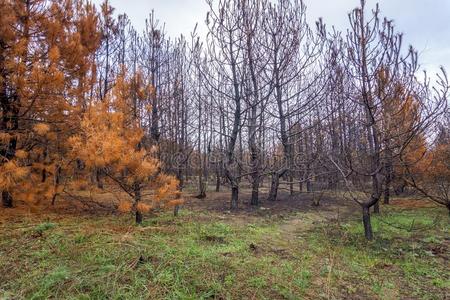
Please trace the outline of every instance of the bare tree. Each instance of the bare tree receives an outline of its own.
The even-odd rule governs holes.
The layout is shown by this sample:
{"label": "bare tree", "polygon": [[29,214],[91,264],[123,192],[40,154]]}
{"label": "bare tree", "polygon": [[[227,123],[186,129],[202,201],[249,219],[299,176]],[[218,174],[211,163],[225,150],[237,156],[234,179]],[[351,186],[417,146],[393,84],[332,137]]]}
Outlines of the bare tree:
{"label": "bare tree", "polygon": [[[392,21],[380,18],[378,4],[368,18],[366,11],[366,2],[362,0],[360,7],[356,8],[349,16],[351,29],[347,31],[346,46],[347,50],[343,54],[343,63],[351,90],[349,105],[347,111],[351,109],[353,122],[357,122],[353,132],[356,149],[352,153],[348,152],[345,157],[341,157],[339,162],[329,154],[328,156],[341,174],[353,199],[361,206],[363,214],[363,221],[366,238],[370,240],[373,236],[370,218],[370,208],[375,206],[375,211],[382,195],[386,167],[393,157],[397,157],[403,153],[414,136],[431,122],[436,112],[430,112],[418,118],[412,117],[399,131],[382,125],[388,114],[395,114],[394,106],[402,107],[413,97],[417,96],[418,83],[415,77],[417,69],[417,55],[411,46],[406,52],[406,56],[402,56],[402,35],[395,32]],[[367,192],[365,200],[361,193]],[[392,97],[394,91],[398,92]]]}
{"label": "bare tree", "polygon": [[[215,85],[215,89],[225,98],[226,117],[231,121],[231,130],[223,133],[226,143],[224,170],[225,175],[231,186],[231,200],[230,207],[235,210],[238,206],[239,195],[240,169],[238,158],[235,153],[236,147],[241,130],[243,113],[242,108],[242,88],[244,77],[244,70],[243,49],[242,44],[244,40],[242,29],[242,14],[239,13],[242,4],[240,2],[231,0],[219,0],[216,10],[213,1],[209,0],[208,2],[210,9],[207,19],[207,23],[209,30],[207,38],[209,59],[213,69],[222,79],[221,83],[226,87],[227,91],[220,89]],[[209,81],[210,86],[215,82]]]}
{"label": "bare tree", "polygon": [[[269,61],[265,70],[271,81],[276,114],[270,113],[271,117],[275,118],[277,122],[276,134],[281,142],[283,155],[281,164],[271,169],[271,186],[268,199],[272,201],[276,200],[280,178],[289,172],[290,192],[293,193],[293,172],[290,172],[293,168],[293,141],[290,135],[290,128],[293,124],[292,118],[310,111],[318,99],[318,94],[314,87],[322,75],[318,63],[323,42],[321,35],[324,29],[321,23],[318,27],[319,34],[314,34],[306,22],[306,7],[302,1],[291,1],[283,0],[275,4],[270,4],[265,14],[263,26],[265,34],[262,46],[269,54]],[[270,112],[272,107],[268,107]]]}

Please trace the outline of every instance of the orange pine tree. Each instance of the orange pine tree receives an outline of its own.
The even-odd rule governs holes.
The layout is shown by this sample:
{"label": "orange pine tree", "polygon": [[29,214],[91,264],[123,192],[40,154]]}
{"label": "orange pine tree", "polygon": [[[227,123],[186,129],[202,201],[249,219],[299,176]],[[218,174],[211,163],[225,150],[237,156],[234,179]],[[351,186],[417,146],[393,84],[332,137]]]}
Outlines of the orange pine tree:
{"label": "orange pine tree", "polygon": [[[0,129],[2,143],[0,147],[0,168],[9,171],[0,173],[0,185],[3,206],[12,207],[14,198],[33,203],[55,194],[63,158],[65,141],[77,127],[79,123],[80,112],[85,105],[87,93],[92,85],[94,72],[93,57],[100,39],[97,29],[97,14],[93,5],[82,1],[46,1],[42,0],[16,1],[1,0],[2,18],[0,25],[0,100],[1,104]],[[52,174],[55,180],[49,180]]]}
{"label": "orange pine tree", "polygon": [[450,137],[448,128],[441,127],[436,143],[433,147],[425,148],[420,158],[414,158],[406,157],[404,161],[406,161],[405,166],[405,179],[409,185],[416,190],[422,195],[438,204],[445,206],[450,214]]}
{"label": "orange pine tree", "polygon": [[[154,148],[146,149],[143,145],[144,132],[140,127],[131,103],[133,99],[132,94],[132,84],[126,80],[123,72],[117,80],[114,88],[103,100],[89,106],[84,115],[79,133],[70,138],[69,143],[71,147],[71,156],[73,160],[78,159],[84,162],[85,172],[91,172],[100,168],[112,184],[122,189],[132,199],[133,205],[126,199],[119,204],[119,210],[124,211],[133,210],[136,215],[136,223],[142,223],[142,213],[147,212],[157,207],[178,205],[181,201],[178,189],[178,182],[175,177],[160,173],[160,162],[156,157]],[[152,197],[150,202],[143,202],[143,192],[149,192]],[[137,93],[142,95],[145,91],[141,88]]]}
{"label": "orange pine tree", "polygon": [[[382,136],[383,150],[381,154],[384,164],[384,203],[388,205],[390,194],[390,185],[393,183],[398,186],[396,190],[404,189],[405,184],[404,178],[405,172],[404,164],[406,159],[412,165],[414,161],[418,161],[423,154],[426,148],[425,140],[419,129],[420,121],[419,103],[416,97],[411,90],[407,88],[400,82],[394,80],[388,70],[382,68],[378,73],[377,83],[378,97],[382,103],[381,122],[380,121]],[[404,161],[400,161],[402,157]]]}

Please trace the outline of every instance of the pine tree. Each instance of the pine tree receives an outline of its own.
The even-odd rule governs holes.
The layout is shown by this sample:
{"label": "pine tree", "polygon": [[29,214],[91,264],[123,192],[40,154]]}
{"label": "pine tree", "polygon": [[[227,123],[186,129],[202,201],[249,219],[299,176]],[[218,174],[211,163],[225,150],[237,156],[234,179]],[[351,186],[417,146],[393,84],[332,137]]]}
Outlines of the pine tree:
{"label": "pine tree", "polygon": [[[65,140],[76,130],[80,119],[80,113],[86,106],[88,93],[93,83],[94,74],[93,55],[99,46],[98,19],[94,6],[80,1],[54,1],[50,2],[41,0],[19,1],[2,1],[2,22],[0,26],[0,79],[1,87],[0,96],[1,108],[0,127],[2,139],[0,167],[12,171],[0,174],[3,206],[12,207],[14,197],[34,204],[49,196],[54,197],[59,179],[49,180],[51,175],[58,178],[63,161]],[[11,170],[12,166],[17,166],[17,172]]]}
{"label": "pine tree", "polygon": [[[101,168],[111,183],[124,191],[133,202],[132,206],[128,204],[129,200],[125,200],[118,206],[121,211],[131,209],[136,213],[136,223],[142,223],[142,213],[147,212],[154,208],[178,205],[181,201],[178,189],[178,180],[173,176],[167,175],[161,172],[161,164],[156,155],[156,147],[146,149],[143,144],[144,133],[135,114],[132,104],[132,87],[137,82],[134,78],[128,82],[125,77],[125,71],[121,72],[111,93],[106,96],[102,101],[90,105],[84,115],[79,133],[70,138],[69,142],[71,146],[71,158],[83,161],[85,167],[84,171],[89,172]],[[143,193],[151,190],[152,202],[148,203],[143,203]],[[140,89],[138,94],[142,97],[145,93],[145,89]]]}

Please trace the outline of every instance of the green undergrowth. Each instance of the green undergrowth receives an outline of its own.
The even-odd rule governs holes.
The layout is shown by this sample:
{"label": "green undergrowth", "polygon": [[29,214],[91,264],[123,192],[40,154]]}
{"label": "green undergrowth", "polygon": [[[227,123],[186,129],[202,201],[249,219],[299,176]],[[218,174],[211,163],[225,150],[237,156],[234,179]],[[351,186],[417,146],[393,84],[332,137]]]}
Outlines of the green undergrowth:
{"label": "green undergrowth", "polygon": [[380,216],[373,217],[374,241],[364,241],[360,220],[351,218],[347,220],[323,220],[312,226],[302,226],[302,218],[306,221],[311,213],[292,216],[296,221],[293,226],[285,226],[289,221],[263,217],[250,222],[244,217],[224,218],[218,214],[183,211],[177,219],[168,214],[147,219],[142,226],[135,226],[129,216],[114,216],[104,217],[86,216],[49,219],[38,223],[29,218],[1,227],[0,252],[0,299],[263,299],[445,299],[450,291],[448,265],[449,222],[444,212],[434,209],[387,210]]}

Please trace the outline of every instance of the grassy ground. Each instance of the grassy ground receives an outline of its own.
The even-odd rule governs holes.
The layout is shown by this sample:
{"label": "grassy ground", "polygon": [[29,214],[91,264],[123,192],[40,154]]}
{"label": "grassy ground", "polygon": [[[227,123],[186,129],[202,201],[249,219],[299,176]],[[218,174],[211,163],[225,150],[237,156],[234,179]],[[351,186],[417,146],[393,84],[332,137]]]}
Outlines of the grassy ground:
{"label": "grassy ground", "polygon": [[136,227],[129,215],[109,215],[103,216],[81,215],[62,216],[57,214],[16,216],[0,223],[0,299],[249,299],[446,299],[450,296],[449,237],[450,225],[445,210],[431,207],[403,208],[394,206],[382,207],[383,215],[372,218],[376,239],[371,242],[364,241],[360,221],[353,214],[342,218],[332,214],[323,215],[320,210],[258,215],[234,215],[224,212],[204,212],[184,208],[178,218],[165,214],[147,219],[142,227]]}

